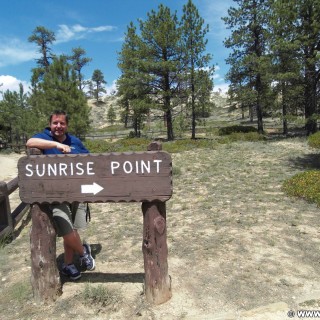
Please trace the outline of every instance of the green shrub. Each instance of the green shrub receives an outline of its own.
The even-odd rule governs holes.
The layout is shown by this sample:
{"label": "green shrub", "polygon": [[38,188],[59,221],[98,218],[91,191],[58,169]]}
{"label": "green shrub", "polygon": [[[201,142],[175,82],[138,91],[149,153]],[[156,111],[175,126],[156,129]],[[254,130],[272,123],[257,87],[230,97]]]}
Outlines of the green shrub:
{"label": "green shrub", "polygon": [[320,132],[317,132],[313,134],[308,137],[308,145],[311,147],[319,149],[320,147]]}
{"label": "green shrub", "polygon": [[8,304],[12,304],[13,302],[18,305],[21,305],[27,303],[32,297],[32,289],[31,285],[28,280],[29,279],[24,279],[20,281],[9,286],[4,286],[2,289],[2,302],[4,303],[7,301]]}
{"label": "green shrub", "polygon": [[238,141],[249,141],[254,142],[264,140],[265,138],[264,136],[256,132],[240,133],[242,132],[235,132],[228,135],[221,137],[218,141],[219,143],[223,143],[225,144]]}
{"label": "green shrub", "polygon": [[[260,141],[264,139],[264,136],[259,134],[256,132],[251,132],[245,133],[235,132],[222,137],[217,140],[209,139],[182,139],[171,141],[162,142],[162,149],[170,153],[174,153],[201,148],[213,149],[217,146],[217,141],[220,143],[229,143],[237,141]],[[141,138],[125,138],[112,142],[108,142],[104,140],[86,140],[84,144],[92,153],[123,152],[130,151],[147,151],[148,146],[152,141],[151,139]]]}
{"label": "green shrub", "polygon": [[315,203],[320,207],[320,171],[316,170],[311,170],[301,173],[300,173],[285,181],[283,185],[283,189],[289,196],[293,196],[302,198],[310,202]]}
{"label": "green shrub", "polygon": [[113,308],[123,300],[121,294],[115,290],[107,288],[102,285],[94,286],[90,284],[86,284],[82,296],[85,304],[88,305],[92,306],[93,305],[97,305],[101,307],[111,307]]}
{"label": "green shrub", "polygon": [[113,151],[112,146],[110,143],[104,140],[100,139],[95,139],[97,140],[86,140],[84,143],[85,147],[92,153],[104,153],[111,152]]}
{"label": "green shrub", "polygon": [[162,149],[170,153],[175,153],[194,149],[201,148],[207,148],[212,149],[216,146],[216,142],[214,140],[208,139],[180,139],[182,140],[169,141],[162,144]]}
{"label": "green shrub", "polygon": [[218,133],[220,135],[229,135],[233,133],[242,133],[257,132],[257,130],[255,127],[251,126],[246,126],[236,125],[232,125],[234,126],[230,126],[219,128]]}
{"label": "green shrub", "polygon": [[114,150],[118,152],[133,151],[147,151],[147,148],[151,141],[150,139],[140,138],[123,138],[125,139],[120,139],[112,143]]}
{"label": "green shrub", "polygon": [[105,140],[100,139],[90,140],[86,140],[84,143],[85,147],[92,153],[101,153],[114,152],[137,151],[147,151],[147,148],[151,141],[152,140],[141,138],[127,138],[123,139],[120,139],[116,141],[112,142],[108,142]]}
{"label": "green shrub", "polygon": [[2,149],[0,150],[0,154],[7,155],[14,153],[13,152],[13,150],[9,148],[5,149]]}
{"label": "green shrub", "polygon": [[176,166],[173,166],[172,171],[172,175],[176,177],[179,176],[181,176],[182,175],[182,171],[180,167]]}

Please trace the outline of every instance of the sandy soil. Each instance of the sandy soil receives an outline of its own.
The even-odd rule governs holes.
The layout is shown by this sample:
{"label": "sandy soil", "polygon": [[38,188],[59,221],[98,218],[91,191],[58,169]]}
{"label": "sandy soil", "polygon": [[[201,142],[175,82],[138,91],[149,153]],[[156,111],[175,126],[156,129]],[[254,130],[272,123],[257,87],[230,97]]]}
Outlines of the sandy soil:
{"label": "sandy soil", "polygon": [[[173,296],[168,302],[158,306],[151,306],[145,302],[143,294],[143,259],[141,251],[142,219],[140,206],[136,204],[92,204],[92,221],[84,236],[92,246],[97,265],[96,270],[84,273],[80,281],[74,282],[63,280],[63,294],[52,306],[37,306],[31,300],[4,300],[12,294],[12,289],[30,276],[30,258],[22,252],[28,252],[28,225],[21,233],[17,239],[6,247],[7,260],[1,260],[0,277],[2,281],[0,292],[4,302],[0,304],[0,319],[59,319],[63,317],[71,319],[157,319],[233,320],[237,319],[256,320],[285,320],[300,310],[320,309],[320,234],[319,208],[302,200],[287,198],[280,189],[283,180],[308,168],[320,167],[318,153],[308,147],[303,139],[290,140],[254,143],[243,143],[219,146],[217,150],[192,151],[173,155],[174,177],[174,194],[167,204],[167,220],[169,255],[168,260]],[[1,171],[0,180],[7,180],[16,176],[16,165],[19,155],[0,156]],[[96,287],[100,285],[108,289],[104,294],[104,303],[99,303],[97,296],[87,304],[82,298],[87,286]],[[62,243],[58,238],[57,249],[58,260],[62,258]]]}
{"label": "sandy soil", "polygon": [[23,154],[19,154],[13,153],[11,154],[6,155],[4,154],[0,154],[0,169],[1,167],[0,174],[0,181],[4,181],[7,182],[12,179],[16,177],[18,173],[17,164],[18,159],[23,156],[26,156]]}

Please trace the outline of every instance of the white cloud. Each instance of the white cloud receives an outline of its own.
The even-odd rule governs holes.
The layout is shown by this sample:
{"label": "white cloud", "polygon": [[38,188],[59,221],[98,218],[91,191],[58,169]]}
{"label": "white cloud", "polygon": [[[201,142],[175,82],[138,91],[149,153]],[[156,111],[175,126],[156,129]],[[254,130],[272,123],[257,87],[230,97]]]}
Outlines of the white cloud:
{"label": "white cloud", "polygon": [[0,41],[0,67],[11,65],[16,65],[23,62],[29,61],[35,59],[38,55],[34,47],[30,44],[22,42],[17,39],[10,39],[2,38]]}
{"label": "white cloud", "polygon": [[227,16],[228,14],[228,9],[231,7],[235,7],[234,1],[232,0],[216,1],[209,0],[205,0],[202,2],[199,1],[199,5],[207,24],[208,22],[210,26],[213,29],[219,29],[224,28],[225,24],[221,18]]}
{"label": "white cloud", "polygon": [[92,32],[98,32],[111,31],[117,28],[113,26],[101,26],[99,27],[92,28],[87,31]]}
{"label": "white cloud", "polygon": [[229,88],[229,85],[226,83],[222,83],[220,84],[214,85],[213,92],[217,92],[221,91],[223,93],[227,93]]}
{"label": "white cloud", "polygon": [[90,33],[95,33],[100,32],[111,31],[115,29],[117,27],[111,26],[105,26],[93,27],[91,28],[82,26],[78,24],[71,26],[67,26],[69,25],[61,24],[63,25],[59,25],[59,28],[56,34],[56,43],[60,43],[67,42],[72,40],[76,40],[84,38]]}
{"label": "white cloud", "polygon": [[[71,29],[78,33],[87,31],[88,28],[86,28],[78,24],[76,26],[75,24],[72,28],[71,26]],[[66,28],[70,28],[65,25],[60,25],[63,26]]]}
{"label": "white cloud", "polygon": [[22,81],[12,76],[8,75],[0,75],[0,91],[7,91],[5,90],[15,91],[19,92],[19,84],[22,83],[24,88],[25,93],[29,91],[29,83],[25,82],[27,81]]}
{"label": "white cloud", "polygon": [[113,80],[112,84],[110,86],[106,85],[105,87],[107,91],[107,95],[111,95],[109,94],[113,93],[117,91],[117,85],[116,87],[117,80]]}
{"label": "white cloud", "polygon": [[221,68],[217,65],[215,65],[214,68],[214,72],[213,79],[221,79],[221,76],[219,72],[218,72],[220,69]]}

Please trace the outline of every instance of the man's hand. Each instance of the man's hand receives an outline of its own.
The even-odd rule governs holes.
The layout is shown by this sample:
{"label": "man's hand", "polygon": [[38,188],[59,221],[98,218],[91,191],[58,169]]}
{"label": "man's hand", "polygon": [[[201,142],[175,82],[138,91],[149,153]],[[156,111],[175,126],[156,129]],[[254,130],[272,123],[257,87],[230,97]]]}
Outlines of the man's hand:
{"label": "man's hand", "polygon": [[60,151],[64,153],[70,153],[71,151],[71,150],[70,146],[60,143],[57,143],[57,144],[56,148]]}

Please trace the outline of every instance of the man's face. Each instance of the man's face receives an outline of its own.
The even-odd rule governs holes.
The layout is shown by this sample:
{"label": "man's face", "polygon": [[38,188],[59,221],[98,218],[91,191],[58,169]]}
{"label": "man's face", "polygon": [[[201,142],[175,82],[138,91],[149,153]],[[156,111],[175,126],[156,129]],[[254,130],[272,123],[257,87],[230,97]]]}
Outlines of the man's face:
{"label": "man's face", "polygon": [[51,120],[50,127],[52,135],[56,137],[56,138],[63,137],[64,135],[67,131],[68,126],[65,115],[53,115]]}

